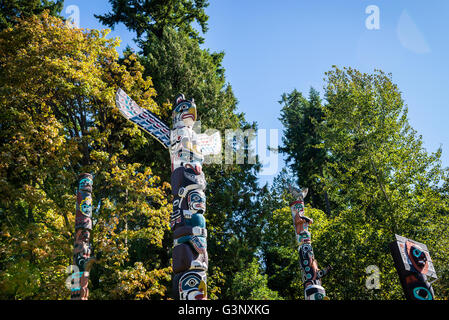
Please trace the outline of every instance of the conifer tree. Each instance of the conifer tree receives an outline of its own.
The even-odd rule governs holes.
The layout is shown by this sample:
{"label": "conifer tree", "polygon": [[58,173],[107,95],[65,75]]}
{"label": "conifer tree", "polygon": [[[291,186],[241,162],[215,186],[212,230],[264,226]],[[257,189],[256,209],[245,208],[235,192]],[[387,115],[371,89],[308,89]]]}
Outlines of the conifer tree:
{"label": "conifer tree", "polygon": [[[225,71],[222,65],[224,53],[216,53],[200,47],[201,41],[191,27],[192,17],[196,17],[204,32],[207,19],[197,8],[206,8],[206,1],[196,1],[193,8],[193,1],[174,1],[184,9],[176,12],[181,17],[168,23],[164,20],[146,20],[137,25],[131,21],[133,16],[144,17],[151,8],[125,2],[121,3],[114,1],[110,18],[114,16],[113,20],[99,19],[105,23],[123,23],[138,36],[139,60],[145,68],[144,75],[152,78],[157,95],[154,100],[163,108],[162,118],[170,124],[170,109],[173,98],[182,93],[190,99],[195,99],[202,131],[208,129],[219,130],[224,137],[226,130],[257,130],[256,124],[247,122],[244,115],[237,111],[237,100],[230,85],[226,82]],[[260,163],[227,164],[222,160],[217,163],[205,165],[203,169],[206,174],[208,183],[207,194],[208,203],[207,208],[209,268],[209,290],[211,298],[233,298],[231,287],[236,273],[252,262],[259,247],[259,241],[263,220],[260,202],[262,194],[257,182],[257,175],[260,169]],[[166,151],[157,146],[157,142],[150,142],[150,147],[141,150],[133,155],[138,161],[152,162],[156,173],[168,182],[170,172]],[[165,249],[157,252],[168,262],[170,249],[172,245],[169,232],[163,241]],[[167,6],[157,10],[171,10],[171,1]],[[129,50],[124,55],[132,54]],[[119,9],[123,14],[117,15]]]}

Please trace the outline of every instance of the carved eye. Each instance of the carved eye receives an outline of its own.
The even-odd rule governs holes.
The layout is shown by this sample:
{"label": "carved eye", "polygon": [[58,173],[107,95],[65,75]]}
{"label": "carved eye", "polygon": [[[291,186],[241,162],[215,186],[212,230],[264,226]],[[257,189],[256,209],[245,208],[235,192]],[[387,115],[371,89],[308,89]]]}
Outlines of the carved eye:
{"label": "carved eye", "polygon": [[413,251],[412,250],[414,256],[419,258],[422,253],[419,249],[414,248]]}
{"label": "carved eye", "polygon": [[193,278],[192,278],[188,280],[187,285],[192,288],[197,287],[197,286],[199,283],[199,281]]}
{"label": "carved eye", "polygon": [[180,112],[184,112],[182,111],[188,110],[189,106],[187,104],[184,104],[180,105],[178,109],[179,111]]}

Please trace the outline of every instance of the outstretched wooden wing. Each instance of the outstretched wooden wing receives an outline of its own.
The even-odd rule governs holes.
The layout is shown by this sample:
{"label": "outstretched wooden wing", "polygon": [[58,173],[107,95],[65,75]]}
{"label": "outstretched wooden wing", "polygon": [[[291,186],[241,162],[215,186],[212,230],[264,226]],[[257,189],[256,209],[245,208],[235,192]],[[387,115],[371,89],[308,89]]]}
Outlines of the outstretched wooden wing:
{"label": "outstretched wooden wing", "polygon": [[166,124],[155,115],[151,112],[138,106],[136,102],[131,99],[120,87],[116,94],[116,104],[121,113],[125,118],[134,123],[140,128],[148,133],[152,136],[158,141],[167,149],[169,148],[170,144],[170,130],[167,124]]}

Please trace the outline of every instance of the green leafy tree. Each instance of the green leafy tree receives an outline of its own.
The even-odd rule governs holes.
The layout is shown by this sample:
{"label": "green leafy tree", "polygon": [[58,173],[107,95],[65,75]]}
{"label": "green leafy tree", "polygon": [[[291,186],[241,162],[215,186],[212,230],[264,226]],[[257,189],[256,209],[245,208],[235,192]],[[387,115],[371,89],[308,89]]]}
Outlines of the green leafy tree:
{"label": "green leafy tree", "polygon": [[41,13],[45,10],[49,10],[52,15],[58,16],[63,8],[64,1],[62,0],[53,1],[45,0],[0,0],[0,31],[13,26],[18,23],[20,18],[26,18]]}
{"label": "green leafy tree", "polygon": [[[444,268],[438,267],[447,265],[447,261],[439,259],[441,247],[436,243],[447,243],[445,236],[441,233],[447,222],[447,198],[438,191],[438,186],[447,179],[447,171],[442,169],[440,157],[442,149],[430,154],[423,148],[423,140],[410,125],[407,118],[407,110],[398,88],[393,82],[391,76],[376,70],[374,74],[364,74],[350,68],[341,69],[335,68],[327,73],[325,93],[328,104],[325,111],[326,125],[321,127],[321,133],[324,139],[323,147],[330,153],[333,160],[326,165],[327,177],[323,177],[332,199],[338,199],[346,208],[339,213],[344,229],[354,225],[354,230],[343,231],[337,245],[344,247],[349,258],[344,259],[348,262],[359,259],[360,265],[376,264],[383,272],[382,285],[384,289],[379,294],[384,298],[399,298],[398,281],[386,246],[394,239],[394,234],[400,234],[428,244],[435,257],[436,268],[444,275]],[[348,298],[352,285],[348,285],[345,290],[344,296]],[[353,288],[354,292],[359,292],[359,296],[364,296],[360,289]],[[348,243],[351,232],[354,240]]]}
{"label": "green leafy tree", "polygon": [[232,286],[231,288],[233,297],[238,300],[281,300],[278,293],[268,288],[268,280],[266,275],[262,274],[259,262],[255,258],[252,262],[243,269],[236,273],[234,278],[232,282]]}
{"label": "green leafy tree", "polygon": [[[332,201],[332,215],[311,226],[314,250],[320,265],[332,265],[335,269],[322,281],[331,299],[402,299],[403,295],[388,247],[396,233],[427,244],[431,252],[440,279],[447,279],[447,230],[448,225],[447,190],[448,171],[441,166],[441,148],[434,153],[429,153],[424,149],[422,139],[411,127],[407,118],[407,108],[396,85],[392,82],[392,76],[377,70],[372,74],[365,74],[351,68],[335,68],[326,73],[325,96],[326,103],[317,108],[322,114],[318,117],[312,117],[313,130],[295,131],[291,124],[298,120],[301,124],[311,103],[295,92],[287,97],[287,105],[293,109],[284,111],[284,120],[288,134],[283,147],[293,162],[309,162],[315,153],[306,151],[311,148],[326,155],[319,171],[315,167],[297,163],[291,166],[293,173],[300,167],[305,180],[315,177],[320,182]],[[367,278],[366,267],[376,265],[381,271],[381,290],[369,290],[365,284]],[[439,281],[434,284],[437,298],[447,299],[447,282]],[[273,228],[281,228],[282,222],[274,214],[263,234],[269,235]],[[283,271],[273,268],[284,263],[277,262],[268,272],[269,280],[284,276]],[[297,147],[302,142],[290,141],[300,137],[304,141],[313,141],[312,145]],[[265,247],[267,253],[276,252],[276,245]],[[296,152],[300,149],[306,150],[305,156]],[[265,243],[276,243],[276,237]],[[273,196],[279,200],[279,192]],[[281,205],[281,201],[277,200],[274,204]],[[269,288],[274,289],[272,281]],[[287,273],[291,280],[293,275]]]}

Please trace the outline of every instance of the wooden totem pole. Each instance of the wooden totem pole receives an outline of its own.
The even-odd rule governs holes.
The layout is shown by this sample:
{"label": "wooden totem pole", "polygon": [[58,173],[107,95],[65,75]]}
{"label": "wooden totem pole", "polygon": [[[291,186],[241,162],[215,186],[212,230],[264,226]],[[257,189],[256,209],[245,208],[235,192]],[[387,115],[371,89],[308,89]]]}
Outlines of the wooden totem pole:
{"label": "wooden totem pole", "polygon": [[72,277],[71,300],[88,300],[89,293],[88,288],[89,274],[90,268],[94,259],[92,256],[92,247],[90,242],[92,227],[92,195],[93,177],[89,174],[82,174],[79,178],[79,186],[77,194],[75,226],[75,238],[73,264],[76,267]]}
{"label": "wooden totem pole", "polygon": [[396,270],[397,270],[404,293],[407,300],[434,300],[434,292],[431,284],[430,279],[434,279],[432,282],[437,279],[437,275],[431,259],[429,251],[426,245],[410,239],[397,235],[396,236],[396,241],[390,243],[390,249],[394,262]]}
{"label": "wooden totem pole", "polygon": [[325,276],[330,271],[330,267],[319,271],[317,262],[314,256],[313,248],[311,242],[311,234],[308,229],[309,225],[313,224],[313,220],[304,215],[304,199],[307,195],[308,189],[299,190],[290,186],[289,190],[296,200],[290,204],[296,237],[300,249],[298,249],[303,276],[305,297],[306,300],[328,300],[325,290],[321,285],[321,278]]}
{"label": "wooden totem pole", "polygon": [[184,95],[179,95],[175,100],[172,117],[173,123],[173,130],[169,129],[167,125],[151,112],[138,106],[123,90],[119,89],[116,95],[116,103],[123,116],[157,139],[170,153],[172,177],[171,177],[172,193],[174,197],[172,214],[170,223],[174,238],[173,253],[173,286],[174,298],[180,300],[207,300],[207,275],[208,265],[206,221],[204,217],[206,209],[206,198],[204,192],[206,188],[206,182],[202,167],[205,155],[221,153],[221,138],[219,134],[209,136],[195,133],[193,127],[197,119],[197,110],[194,101],[185,100]]}

